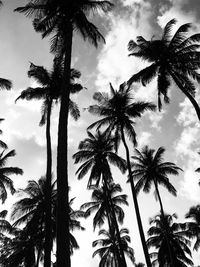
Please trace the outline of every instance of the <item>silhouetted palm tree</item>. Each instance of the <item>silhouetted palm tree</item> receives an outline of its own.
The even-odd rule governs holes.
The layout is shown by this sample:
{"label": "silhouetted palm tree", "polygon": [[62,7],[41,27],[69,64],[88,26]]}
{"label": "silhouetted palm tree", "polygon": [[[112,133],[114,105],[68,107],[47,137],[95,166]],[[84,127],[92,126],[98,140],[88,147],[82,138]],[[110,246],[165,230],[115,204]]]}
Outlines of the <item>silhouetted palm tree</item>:
{"label": "silhouetted palm tree", "polygon": [[132,120],[142,116],[145,111],[156,109],[154,104],[147,102],[133,102],[133,98],[130,89],[125,83],[120,86],[119,90],[115,90],[110,83],[110,94],[104,93],[99,92],[95,93],[93,97],[98,103],[97,105],[93,105],[88,108],[89,112],[99,116],[104,117],[88,127],[88,128],[92,128],[96,126],[98,128],[108,126],[106,130],[108,132],[114,132],[115,139],[116,149],[117,150],[119,143],[122,140],[126,152],[126,156],[128,172],[136,214],[143,248],[147,265],[149,267],[151,266],[147,246],[146,248],[146,243],[140,215],[138,203],[135,190],[134,182],[131,176],[131,171],[130,154],[125,134],[131,142],[136,146],[136,134],[134,128],[135,122]]}
{"label": "silhouetted palm tree", "polygon": [[14,157],[16,155],[15,150],[12,150],[7,153],[4,151],[0,153],[0,198],[2,201],[3,204],[7,198],[7,188],[10,190],[11,194],[15,193],[15,190],[12,179],[8,177],[11,175],[22,175],[23,173],[22,169],[21,169],[17,167],[5,167],[6,164],[10,157]]}
{"label": "silhouetted palm tree", "polygon": [[122,225],[124,217],[124,212],[122,208],[118,205],[125,204],[123,205],[128,205],[127,199],[127,195],[123,194],[117,195],[116,194],[122,191],[121,186],[118,184],[111,183],[108,187],[108,192],[106,192],[105,187],[105,186],[100,187],[102,188],[95,188],[93,192],[92,193],[92,201],[90,202],[85,203],[81,205],[81,209],[85,210],[85,216],[86,218],[92,214],[90,213],[96,212],[94,217],[93,219],[93,223],[94,231],[97,226],[100,227],[103,225],[106,219],[108,220],[109,228],[113,228],[112,219],[113,221],[112,214],[112,213],[108,197],[108,193],[109,194],[116,216],[118,220]]}
{"label": "silhouetted palm tree", "polygon": [[[98,30],[96,26],[88,20],[90,11],[96,12],[101,11],[106,12],[111,9],[112,5],[109,1],[73,0],[67,1],[48,0],[46,1],[40,0],[38,1],[30,1],[26,6],[17,8],[15,11],[21,12],[30,17],[35,17],[34,26],[37,31],[42,32],[42,36],[45,37],[53,34],[51,41],[51,51],[56,53],[60,56],[64,56],[64,73],[61,94],[61,103],[59,119],[58,136],[57,170],[58,198],[58,204],[57,222],[58,226],[57,230],[57,255],[58,259],[57,264],[59,266],[66,266],[70,267],[70,261],[69,230],[69,207],[65,213],[66,203],[69,204],[68,189],[68,154],[68,126],[69,92],[66,88],[69,88],[72,50],[72,41],[74,31],[78,31],[84,39],[87,39],[97,46],[99,41],[105,41],[102,35]],[[63,233],[67,231],[67,238]],[[50,262],[45,266],[50,267]],[[66,253],[66,257],[62,256]]]}
{"label": "silhouetted palm tree", "polygon": [[[133,161],[132,165],[133,169],[132,174],[133,179],[138,180],[135,186],[136,194],[137,194],[143,189],[144,193],[149,193],[152,184],[154,185],[156,194],[159,200],[161,216],[164,218],[164,212],[163,205],[158,187],[158,185],[162,185],[172,194],[176,197],[176,190],[169,180],[168,175],[178,175],[181,169],[171,162],[164,162],[163,155],[165,151],[164,147],[159,147],[157,151],[150,149],[147,145],[140,151],[135,148],[136,155],[132,157],[134,161]],[[168,250],[171,257],[171,264],[175,267],[173,263],[173,258],[172,260],[170,245],[168,241],[168,237],[166,234],[166,238],[168,246]]]}
{"label": "silhouetted palm tree", "polygon": [[[39,266],[39,261],[43,258],[43,254],[45,242],[45,214],[46,206],[45,202],[46,200],[45,196],[47,188],[46,176],[42,176],[38,181],[38,182],[33,180],[29,181],[27,187],[18,191],[26,196],[15,203],[14,203],[12,211],[11,218],[14,222],[13,227],[26,224],[21,235],[23,237],[21,241],[30,246],[34,247],[34,250],[37,250],[37,266]],[[51,186],[51,206],[52,210],[51,215],[51,224],[52,226],[50,235],[51,245],[51,249],[56,236],[56,205],[57,191],[55,188],[56,182],[53,182]],[[83,217],[84,217],[84,211],[74,210],[71,206],[73,203],[73,199],[69,202],[70,212],[70,231],[79,230],[84,230],[80,223],[77,219]],[[79,247],[77,242],[74,236],[70,232],[70,253],[72,254],[74,249],[78,249]],[[16,243],[20,246],[20,244]]]}
{"label": "silhouetted palm tree", "polygon": [[190,219],[192,219],[192,221],[186,223],[188,228],[189,234],[192,238],[195,238],[195,241],[193,249],[197,251],[199,251],[198,250],[200,246],[200,205],[198,205],[190,208],[188,212],[185,216],[185,218]]}
{"label": "silhouetted palm tree", "polygon": [[[124,159],[123,159],[113,152],[115,144],[115,140],[112,135],[105,133],[107,132],[102,133],[98,130],[94,136],[89,130],[88,133],[88,138],[80,142],[79,147],[79,151],[73,155],[74,160],[75,158],[75,163],[79,163],[84,162],[78,169],[76,173],[78,173],[78,179],[82,178],[91,170],[89,179],[88,184],[88,188],[91,188],[93,186],[99,186],[101,181],[105,190],[105,194],[107,194],[107,200],[109,201],[109,205],[111,210],[114,226],[117,232],[118,241],[120,237],[115,214],[113,204],[110,197],[109,190],[109,185],[113,180],[109,164],[111,164],[118,167],[123,174],[126,170],[126,163]],[[120,252],[122,260],[121,265],[126,266],[125,260],[121,246],[119,241]],[[95,181],[95,184],[92,182]]]}
{"label": "silhouetted palm tree", "polygon": [[162,106],[161,94],[163,96],[165,103],[169,103],[168,90],[171,84],[172,79],[176,85],[185,95],[190,101],[194,107],[200,121],[200,109],[198,104],[195,99],[195,87],[190,78],[200,83],[200,75],[198,72],[200,65],[199,59],[200,55],[199,48],[200,34],[195,34],[188,37],[187,35],[188,31],[192,26],[190,23],[184,24],[178,28],[175,34],[171,37],[171,31],[172,27],[176,22],[175,18],[168,22],[164,28],[162,36],[160,39],[145,40],[142,36],[138,36],[136,42],[132,40],[129,43],[128,48],[131,52],[130,56],[135,56],[143,59],[152,64],[135,74],[127,81],[130,86],[133,82],[141,82],[144,86],[157,76],[158,103],[159,111]]}
{"label": "silhouetted palm tree", "polygon": [[[191,244],[190,240],[187,237],[187,233],[185,230],[185,224],[182,224],[173,222],[173,219],[178,217],[175,214],[171,215],[166,214],[163,221],[163,215],[159,214],[150,220],[150,224],[152,225],[148,231],[148,237],[147,243],[148,247],[155,247],[157,250],[157,252],[151,254],[152,258],[156,258],[152,263],[153,266],[157,266],[161,267],[166,266],[171,266],[170,256],[167,247],[168,247],[167,242],[166,235],[167,235],[170,245],[174,266],[179,267],[193,266],[192,260],[187,257],[191,257],[191,252],[189,247]],[[167,228],[167,233],[166,231]]]}
{"label": "silhouetted palm tree", "polygon": [[[117,239],[113,239],[113,237],[108,231],[104,230],[100,230],[98,235],[102,235],[105,237],[104,238],[96,240],[92,243],[93,248],[94,247],[98,245],[102,246],[93,253],[93,258],[95,255],[99,255],[101,259],[100,260],[99,267],[119,267],[121,266],[117,260],[116,250],[117,244]],[[129,232],[127,228],[122,228],[120,231],[120,236],[123,250],[125,254],[129,257],[133,264],[135,262],[134,253],[133,249],[127,245],[130,241],[130,238],[128,234]]]}
{"label": "silhouetted palm tree", "polygon": [[[37,66],[31,63],[30,68],[28,72],[28,76],[35,79],[39,86],[35,88],[29,87],[21,92],[20,96],[16,100],[22,99],[31,100],[35,99],[38,100],[43,100],[42,109],[42,115],[40,123],[41,126],[46,123],[46,131],[47,153],[47,157],[46,174],[47,180],[46,201],[45,226],[46,230],[45,241],[45,253],[44,257],[46,263],[50,257],[51,259],[51,239],[50,241],[51,233],[51,205],[50,207],[51,201],[50,199],[51,195],[51,185],[52,163],[51,135],[50,132],[51,114],[53,102],[57,102],[60,98],[61,94],[61,87],[63,75],[63,70],[64,68],[63,63],[64,62],[55,57],[52,71],[48,71],[41,66]],[[71,72],[70,89],[70,93],[76,93],[83,89],[82,84],[75,83],[75,79],[81,76],[80,72],[72,68]],[[70,113],[75,120],[79,119],[80,114],[79,110],[75,102],[74,103],[70,98],[69,103],[69,109]]]}

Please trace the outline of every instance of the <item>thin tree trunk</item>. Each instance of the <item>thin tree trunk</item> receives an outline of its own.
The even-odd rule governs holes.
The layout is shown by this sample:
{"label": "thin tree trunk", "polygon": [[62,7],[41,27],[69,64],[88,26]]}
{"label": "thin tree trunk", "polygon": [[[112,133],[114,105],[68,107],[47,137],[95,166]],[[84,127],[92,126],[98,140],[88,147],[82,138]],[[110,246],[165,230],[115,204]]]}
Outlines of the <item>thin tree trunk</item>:
{"label": "thin tree trunk", "polygon": [[115,229],[116,231],[117,239],[119,244],[120,256],[120,267],[124,266],[124,267],[128,266],[126,264],[126,262],[123,249],[122,246],[121,240],[120,233],[116,217],[113,205],[112,199],[109,193],[109,192],[106,179],[103,174],[103,179],[106,191],[107,192],[107,196],[109,204],[111,210],[111,214],[114,224]]}
{"label": "thin tree trunk", "polygon": [[172,267],[177,267],[174,265],[174,261],[172,255],[170,244],[168,237],[168,230],[166,225],[165,224],[165,218],[163,206],[160,194],[157,183],[154,179],[155,190],[156,188],[156,194],[157,194],[160,206],[161,215],[163,220],[165,231],[165,235],[168,249],[169,255],[171,266]]}
{"label": "thin tree trunk", "polygon": [[57,267],[71,267],[70,254],[70,249],[69,226],[69,197],[68,193],[69,189],[68,180],[68,115],[69,105],[70,83],[70,71],[71,65],[72,43],[72,35],[73,31],[72,26],[69,22],[69,25],[66,25],[66,38],[64,64],[64,73],[62,85],[61,98],[61,102],[59,118],[58,135],[57,165]]}
{"label": "thin tree trunk", "polygon": [[[109,231],[111,235],[112,240],[114,241],[115,239],[115,231],[113,231],[112,223],[110,217],[109,209],[106,210],[108,222],[109,227]],[[116,267],[121,266],[121,258],[118,247],[115,246],[115,244],[114,244],[115,250],[116,248],[114,255],[114,256]]]}
{"label": "thin tree trunk", "polygon": [[122,141],[124,145],[126,153],[127,164],[128,170],[129,179],[131,186],[132,193],[135,210],[138,224],[142,245],[147,266],[148,267],[152,267],[148,250],[146,243],[142,222],[140,214],[139,207],[135,190],[135,188],[132,176],[130,159],[130,155],[129,151],[125,138],[122,126],[121,127],[121,135]]}
{"label": "thin tree trunk", "polygon": [[172,73],[174,72],[169,71],[170,74],[179,88],[186,96],[190,101],[192,104],[196,112],[197,116],[200,122],[200,108],[194,97],[184,88],[184,86],[179,80],[176,75],[177,74]]}
{"label": "thin tree trunk", "polygon": [[51,98],[48,102],[47,112],[46,131],[47,152],[47,159],[46,180],[46,184],[45,201],[46,205],[45,220],[45,234],[44,255],[44,267],[51,267],[51,258],[52,238],[52,233],[51,228],[52,230],[51,221],[52,218],[51,213],[51,185],[52,165],[52,155],[51,144],[50,125],[50,121],[52,104],[52,100]]}

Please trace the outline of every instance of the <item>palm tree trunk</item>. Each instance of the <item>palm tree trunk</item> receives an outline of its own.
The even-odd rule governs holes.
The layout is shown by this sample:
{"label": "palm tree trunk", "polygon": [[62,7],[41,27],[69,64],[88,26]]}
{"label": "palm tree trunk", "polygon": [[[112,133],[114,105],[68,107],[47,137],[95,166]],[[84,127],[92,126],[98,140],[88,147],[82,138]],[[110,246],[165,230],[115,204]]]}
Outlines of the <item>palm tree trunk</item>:
{"label": "palm tree trunk", "polygon": [[70,23],[66,26],[65,46],[64,65],[64,73],[61,92],[61,102],[59,118],[58,135],[57,163],[57,267],[71,267],[70,255],[69,220],[69,213],[68,176],[68,112],[69,108],[70,80],[71,57],[72,51],[72,37],[73,33],[72,26]]}
{"label": "palm tree trunk", "polygon": [[142,222],[140,214],[139,207],[135,190],[135,188],[132,176],[130,159],[130,155],[129,151],[125,138],[123,128],[121,125],[121,135],[122,141],[124,145],[126,153],[126,157],[127,163],[128,173],[131,186],[132,193],[135,210],[138,224],[142,245],[147,266],[148,267],[152,267],[148,250],[146,243]]}
{"label": "palm tree trunk", "polygon": [[200,122],[200,108],[194,97],[184,88],[184,86],[177,77],[172,71],[169,71],[170,74],[179,88],[186,96],[188,98],[192,104],[196,112],[197,116]]}
{"label": "palm tree trunk", "polygon": [[47,161],[46,180],[46,184],[45,201],[46,205],[45,222],[45,235],[44,254],[44,267],[51,267],[51,252],[52,244],[51,217],[52,219],[51,212],[51,183],[52,163],[52,155],[51,144],[50,125],[51,110],[52,104],[52,99],[50,99],[48,103],[47,112],[46,132],[47,150]]}
{"label": "palm tree trunk", "polygon": [[111,214],[113,221],[115,230],[116,230],[118,244],[119,244],[120,255],[120,259],[119,264],[120,262],[120,267],[125,267],[127,266],[125,258],[124,253],[122,246],[120,234],[118,225],[114,209],[112,200],[110,195],[109,192],[106,179],[103,174],[103,179],[105,187],[108,200],[110,209],[111,210]]}
{"label": "palm tree trunk", "polygon": [[165,218],[163,206],[160,194],[158,187],[158,185],[156,181],[154,179],[155,190],[156,188],[156,194],[157,194],[160,206],[161,215],[163,220],[165,231],[165,235],[168,249],[169,255],[171,266],[172,267],[176,267],[174,263],[173,256],[172,258],[172,253],[169,240],[168,235],[168,233],[169,235],[168,230],[165,224]]}
{"label": "palm tree trunk", "polygon": [[[109,231],[111,235],[112,240],[114,241],[115,239],[115,231],[112,230],[114,230],[112,224],[110,216],[110,212],[109,209],[106,210],[108,223],[109,229]],[[121,266],[121,262],[122,262],[118,247],[114,247],[116,248],[115,251],[114,255],[116,267]]]}

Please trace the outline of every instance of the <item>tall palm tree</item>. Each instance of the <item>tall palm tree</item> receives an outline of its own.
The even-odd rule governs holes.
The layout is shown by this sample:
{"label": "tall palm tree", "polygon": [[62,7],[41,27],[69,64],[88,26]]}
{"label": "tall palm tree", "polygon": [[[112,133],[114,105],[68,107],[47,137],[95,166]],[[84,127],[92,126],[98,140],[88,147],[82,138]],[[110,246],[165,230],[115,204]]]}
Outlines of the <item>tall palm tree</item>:
{"label": "tall palm tree", "polygon": [[[50,238],[51,228],[51,199],[50,201],[51,193],[51,185],[52,163],[51,135],[50,133],[51,115],[52,108],[53,102],[57,102],[60,98],[61,94],[61,88],[63,73],[63,61],[55,57],[52,70],[48,71],[41,66],[37,66],[31,63],[30,68],[28,72],[28,76],[35,79],[39,86],[35,88],[29,87],[21,92],[20,96],[15,100],[23,99],[30,100],[34,99],[39,100],[43,99],[42,110],[42,114],[40,124],[41,126],[46,123],[47,163],[46,168],[47,186],[48,190],[46,190],[46,207],[45,226],[46,230],[45,239],[45,253],[44,258],[45,264],[51,261],[51,242]],[[80,78],[81,74],[80,72],[74,69],[71,69],[70,92],[73,94],[78,92],[83,89],[82,85],[78,83],[74,83],[76,78]],[[69,110],[72,117],[76,120],[80,117],[80,113],[78,108],[75,102],[74,103],[70,98],[69,103]]]}
{"label": "tall palm tree", "polygon": [[[104,230],[100,230],[98,235],[102,235],[105,237],[104,238],[96,240],[92,243],[93,248],[94,247],[100,244],[101,248],[97,249],[93,254],[93,258],[95,255],[99,255],[101,259],[99,265],[99,267],[118,267],[122,266],[118,263],[117,258],[116,252],[117,242],[118,242],[116,238],[113,238],[113,234],[112,236],[109,231]],[[128,234],[129,232],[127,228],[122,228],[120,231],[120,236],[123,249],[124,253],[129,257],[133,264],[135,262],[134,253],[133,249],[127,245],[130,241],[130,238]]]}
{"label": "tall palm tree", "polygon": [[7,153],[4,151],[0,153],[0,198],[2,201],[3,204],[7,198],[7,188],[10,190],[11,194],[15,193],[15,190],[12,179],[8,177],[11,175],[21,175],[23,174],[23,170],[21,168],[15,167],[5,167],[6,164],[10,157],[14,157],[16,155],[15,150],[12,150]]}
{"label": "tall palm tree", "polygon": [[112,215],[110,204],[108,198],[108,194],[110,195],[110,199],[111,199],[116,216],[119,222],[119,223],[123,223],[124,216],[124,212],[122,208],[118,205],[125,204],[123,205],[128,205],[127,199],[127,195],[123,194],[117,195],[116,194],[122,191],[121,186],[118,184],[111,183],[108,187],[109,192],[107,193],[105,189],[105,185],[99,188],[95,188],[93,192],[92,193],[92,201],[90,202],[85,203],[81,205],[81,209],[85,210],[85,216],[86,218],[92,214],[90,213],[96,212],[96,213],[93,219],[93,226],[95,231],[96,226],[101,227],[107,218],[109,226],[110,232],[113,227],[112,222],[112,216],[110,219],[111,213]]}
{"label": "tall palm tree", "polygon": [[192,206],[189,210],[185,216],[185,218],[193,220],[186,223],[188,228],[189,235],[193,238],[195,238],[195,241],[193,249],[197,251],[199,251],[198,250],[200,246],[200,205],[196,205],[198,206]]}
{"label": "tall palm tree", "polygon": [[195,87],[191,79],[200,83],[200,75],[198,72],[200,65],[199,57],[200,57],[199,47],[200,35],[199,33],[187,37],[188,30],[193,26],[189,23],[181,25],[172,37],[171,34],[171,30],[176,21],[175,19],[171,19],[164,27],[162,37],[159,39],[155,39],[147,40],[141,36],[138,36],[136,42],[132,40],[129,42],[128,49],[131,51],[130,56],[135,56],[143,59],[151,64],[147,67],[134,75],[127,81],[130,86],[133,82],[141,82],[144,86],[157,76],[158,106],[160,111],[162,104],[161,96],[163,96],[165,103],[169,103],[168,90],[173,79],[175,84],[185,95],[190,101],[194,107],[200,121],[200,109],[198,104],[195,99]]}
{"label": "tall palm tree", "polygon": [[[64,57],[64,72],[62,84],[60,113],[59,117],[58,136],[57,170],[58,197],[57,228],[57,255],[58,259],[57,264],[59,266],[70,266],[69,226],[69,208],[65,205],[69,203],[68,188],[68,157],[67,153],[68,147],[68,126],[69,92],[66,88],[69,88],[72,50],[73,31],[78,31],[84,39],[87,39],[97,46],[99,41],[105,41],[102,35],[96,26],[88,20],[89,15],[91,11],[95,13],[99,11],[107,12],[111,9],[112,5],[109,1],[73,0],[66,1],[62,0],[59,1],[55,0],[36,0],[34,1],[29,1],[26,6],[17,8],[15,11],[21,12],[30,17],[34,17],[34,26],[37,31],[42,32],[42,36],[45,37],[53,34],[51,41],[51,51],[54,52],[60,56]],[[62,256],[67,252],[67,258]],[[63,233],[67,231],[67,238]]]}
{"label": "tall palm tree", "polygon": [[[179,267],[193,266],[193,263],[189,257],[191,257],[191,252],[189,247],[191,244],[190,240],[187,237],[187,233],[185,230],[185,224],[177,223],[172,221],[177,218],[176,214],[171,215],[165,214],[164,220],[162,215],[160,213],[150,220],[150,224],[152,225],[148,231],[148,237],[147,243],[148,247],[155,247],[157,250],[157,252],[152,254],[152,257],[156,257],[152,264],[155,266],[163,267],[164,266],[171,266],[170,256],[168,252],[167,245],[166,235],[168,235],[168,239],[170,243],[170,246],[174,264],[174,266]],[[166,234],[166,226],[168,230]]]}
{"label": "tall palm tree", "polygon": [[119,90],[115,90],[110,83],[110,94],[98,92],[94,94],[93,98],[99,103],[91,106],[87,109],[94,114],[103,117],[103,118],[97,121],[88,127],[90,129],[97,125],[97,128],[108,126],[107,131],[110,132],[114,132],[116,148],[116,151],[119,144],[120,140],[122,140],[126,153],[127,166],[128,170],[129,179],[131,186],[132,193],[139,230],[146,261],[148,267],[152,266],[151,264],[145,239],[142,223],[140,215],[138,203],[136,195],[134,182],[132,178],[130,156],[129,148],[128,148],[126,136],[135,146],[137,143],[136,138],[136,134],[134,128],[135,122],[132,120],[141,117],[144,112],[150,110],[150,111],[155,110],[155,106],[151,103],[147,102],[133,102],[133,98],[131,94],[130,88],[125,84],[121,84]]}
{"label": "tall palm tree", "polygon": [[79,147],[79,151],[73,155],[74,160],[75,158],[75,163],[79,163],[84,162],[78,169],[76,173],[78,173],[78,179],[83,178],[88,172],[91,168],[91,171],[88,183],[88,188],[91,188],[93,185],[98,187],[101,182],[105,189],[105,193],[107,194],[107,198],[109,202],[113,219],[119,242],[120,254],[120,259],[122,266],[126,266],[126,264],[122,248],[120,242],[120,234],[118,229],[117,222],[112,201],[111,200],[109,192],[109,185],[113,180],[110,168],[109,163],[115,166],[117,166],[123,174],[126,170],[126,163],[124,159],[123,159],[113,152],[115,144],[115,140],[112,135],[105,133],[107,132],[102,133],[98,130],[94,136],[89,130],[88,133],[88,138],[80,142]]}
{"label": "tall palm tree", "polygon": [[[164,186],[170,193],[176,196],[176,190],[169,180],[168,177],[169,174],[178,175],[181,169],[171,162],[164,162],[163,155],[165,151],[164,147],[159,147],[157,151],[146,146],[140,151],[135,148],[136,155],[132,157],[134,161],[132,164],[133,169],[132,174],[133,179],[138,180],[135,186],[136,194],[137,194],[143,189],[144,193],[149,193],[152,184],[154,185],[156,194],[159,200],[161,216],[163,216],[164,220],[164,210],[163,205],[158,187],[159,184]],[[172,266],[174,266],[169,241],[166,234],[166,238]]]}

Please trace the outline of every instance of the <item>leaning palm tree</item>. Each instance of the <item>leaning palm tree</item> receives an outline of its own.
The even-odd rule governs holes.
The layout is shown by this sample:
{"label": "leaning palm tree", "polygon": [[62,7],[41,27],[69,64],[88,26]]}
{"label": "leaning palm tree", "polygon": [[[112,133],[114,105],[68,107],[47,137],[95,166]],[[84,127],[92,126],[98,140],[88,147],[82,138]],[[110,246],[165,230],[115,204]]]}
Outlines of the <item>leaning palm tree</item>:
{"label": "leaning palm tree", "polygon": [[172,37],[171,34],[171,30],[176,21],[174,18],[168,22],[164,28],[162,36],[160,39],[155,39],[147,40],[141,36],[138,36],[136,42],[132,40],[129,42],[128,49],[131,51],[130,56],[136,56],[152,64],[134,75],[128,80],[129,87],[134,82],[141,82],[144,86],[157,76],[158,106],[160,111],[162,107],[162,101],[161,96],[163,96],[165,103],[169,103],[168,90],[173,80],[175,84],[190,101],[194,107],[199,120],[200,120],[200,109],[198,104],[195,99],[195,86],[191,79],[200,83],[200,75],[198,72],[200,65],[199,57],[200,57],[199,47],[200,35],[199,33],[187,37],[188,30],[193,26],[189,23],[181,25]]}
{"label": "leaning palm tree", "polygon": [[[51,228],[50,221],[51,223],[51,185],[52,163],[51,135],[50,133],[51,115],[52,108],[53,102],[57,102],[60,98],[61,94],[61,88],[63,73],[64,66],[63,65],[63,61],[55,57],[52,70],[48,71],[41,66],[37,66],[31,63],[30,68],[28,72],[28,76],[35,79],[39,86],[35,88],[29,87],[21,92],[20,96],[15,100],[23,99],[30,100],[34,99],[39,100],[43,99],[42,110],[42,114],[40,122],[41,127],[46,123],[47,162],[46,167],[47,186],[48,190],[46,190],[46,205],[45,226],[46,230],[45,241],[45,264],[51,257],[51,242],[50,238]],[[80,78],[81,74],[80,72],[74,69],[71,69],[70,93],[74,94],[82,90],[83,88],[81,84],[75,82],[75,78]],[[79,119],[80,114],[79,110],[75,102],[74,103],[70,98],[69,103],[69,109],[70,113],[75,120]]]}
{"label": "leaning palm tree", "polygon": [[150,110],[150,111],[155,110],[155,106],[151,103],[147,102],[133,102],[133,98],[131,94],[130,88],[125,84],[121,84],[119,90],[115,90],[110,83],[110,94],[98,92],[94,94],[93,98],[99,103],[88,108],[89,112],[90,112],[103,118],[95,122],[87,128],[92,128],[96,126],[98,128],[108,126],[107,132],[114,132],[115,139],[116,149],[117,150],[120,140],[122,140],[126,153],[127,166],[128,170],[129,180],[131,185],[132,193],[140,234],[141,239],[146,261],[148,267],[152,266],[151,264],[145,239],[142,223],[140,215],[138,203],[136,195],[134,182],[132,178],[131,169],[130,155],[129,148],[127,142],[126,136],[135,146],[137,143],[136,138],[136,134],[134,128],[135,123],[133,120],[137,118],[141,117],[144,112]]}
{"label": "leaning palm tree", "polygon": [[[92,243],[93,248],[94,247],[100,244],[101,248],[97,249],[93,254],[93,258],[95,255],[99,255],[101,259],[99,265],[99,267],[119,267],[121,266],[117,260],[117,256],[116,252],[117,248],[117,242],[118,242],[116,238],[113,238],[113,234],[112,236],[109,231],[104,230],[100,230],[98,235],[102,235],[105,237],[104,238],[96,240]],[[130,238],[128,234],[129,232],[127,228],[122,228],[120,231],[120,236],[123,249],[124,253],[129,257],[132,263],[134,263],[135,262],[134,253],[133,249],[127,245],[130,241]]]}
{"label": "leaning palm tree", "polygon": [[120,259],[122,266],[126,266],[126,264],[122,248],[120,244],[120,238],[119,231],[117,226],[117,222],[113,205],[109,192],[109,185],[113,180],[112,175],[109,164],[111,164],[118,167],[121,172],[125,174],[126,168],[126,164],[125,160],[118,156],[114,151],[115,142],[115,138],[106,132],[102,133],[98,130],[94,136],[89,130],[88,133],[88,138],[80,142],[79,147],[79,151],[73,155],[74,160],[75,158],[75,163],[80,163],[84,162],[78,169],[76,173],[78,174],[78,179],[82,178],[91,170],[87,187],[90,188],[94,186],[98,187],[101,182],[105,188],[105,192],[107,195],[107,199],[109,203],[110,211],[111,211],[115,229],[117,232],[117,236],[119,241],[120,255],[121,253]]}
{"label": "leaning palm tree", "polygon": [[[138,180],[135,186],[136,194],[138,194],[142,189],[145,193],[149,193],[152,183],[155,188],[156,195],[159,201],[161,215],[164,220],[164,210],[163,205],[158,187],[158,185],[162,185],[172,194],[176,197],[176,190],[169,180],[168,175],[178,175],[180,168],[171,162],[164,162],[163,155],[165,151],[164,147],[159,147],[157,151],[146,146],[140,151],[136,148],[135,151],[136,155],[132,157],[134,161],[133,160],[132,166],[133,170],[132,171],[132,176],[134,180]],[[169,242],[168,241],[168,237],[166,234],[167,245],[168,243],[168,249],[170,256],[171,256],[171,251]],[[174,266],[173,261],[172,256],[171,261],[172,266]]]}
{"label": "leaning palm tree", "polygon": [[[34,26],[37,31],[42,32],[42,38],[53,34],[51,41],[51,51],[64,58],[64,71],[61,94],[61,103],[59,119],[58,134],[57,172],[58,195],[57,232],[57,266],[70,266],[70,255],[69,234],[69,207],[65,213],[66,203],[69,204],[68,187],[68,151],[68,126],[69,92],[70,91],[65,89],[70,87],[70,74],[71,64],[72,48],[73,32],[78,31],[84,39],[88,39],[90,41],[97,47],[99,41],[105,41],[102,35],[96,26],[88,20],[90,12],[91,11],[95,13],[99,11],[107,12],[111,9],[112,5],[109,1],[74,0],[65,1],[61,0],[59,1],[55,0],[41,0],[37,1],[28,1],[28,4],[23,7],[19,7],[15,11],[21,12],[30,17],[34,17]],[[62,256],[67,252],[67,258]],[[67,232],[67,237],[62,233]],[[50,267],[50,262],[45,266]]]}
{"label": "leaning palm tree", "polygon": [[4,151],[0,153],[0,198],[2,201],[3,204],[7,198],[7,188],[10,190],[11,194],[15,193],[15,190],[12,179],[8,177],[11,175],[21,175],[23,174],[23,170],[21,168],[15,167],[5,167],[6,164],[10,157],[14,157],[16,155],[15,150],[12,150],[7,153],[5,153],[5,149]]}
{"label": "leaning palm tree", "polygon": [[[172,221],[177,218],[176,214],[171,215],[165,214],[164,219],[161,214],[157,214],[154,218],[150,219],[150,224],[152,225],[148,231],[148,237],[147,243],[148,247],[154,247],[158,251],[152,254],[152,258],[156,258],[152,263],[153,266],[157,266],[161,267],[166,266],[172,267],[169,253],[167,247],[168,248],[166,235],[168,235],[168,238],[170,245],[174,266],[178,267],[182,267],[193,266],[193,263],[189,257],[192,257],[191,252],[189,247],[191,244],[190,240],[187,237],[187,232],[185,229],[185,224],[177,223]],[[169,230],[166,232],[166,228]]]}
{"label": "leaning palm tree", "polygon": [[188,232],[189,236],[190,236],[195,239],[195,241],[193,249],[197,251],[199,251],[198,250],[200,246],[200,205],[196,205],[198,206],[192,206],[189,210],[185,216],[185,218],[190,219],[193,221],[186,222],[188,228]]}

